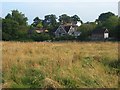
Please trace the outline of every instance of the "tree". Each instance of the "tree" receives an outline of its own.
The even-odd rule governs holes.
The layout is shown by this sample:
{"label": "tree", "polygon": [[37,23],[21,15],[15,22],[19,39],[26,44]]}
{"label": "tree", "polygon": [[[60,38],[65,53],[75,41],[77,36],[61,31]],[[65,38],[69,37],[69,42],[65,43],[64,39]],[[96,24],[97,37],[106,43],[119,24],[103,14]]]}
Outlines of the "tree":
{"label": "tree", "polygon": [[51,38],[49,34],[47,33],[41,33],[39,34],[34,31],[32,35],[32,39],[35,41],[40,41],[51,40]]}
{"label": "tree", "polygon": [[71,23],[71,17],[66,14],[61,14],[63,15],[59,16],[59,20],[61,24]]}
{"label": "tree", "polygon": [[71,17],[71,21],[73,24],[77,24],[78,21],[82,23],[83,23],[81,19],[80,21],[80,18],[76,15],[75,15]]}
{"label": "tree", "polygon": [[[26,16],[17,10],[12,10],[12,11],[11,15],[9,12],[6,16],[4,20],[3,18],[2,25],[2,30],[3,36],[2,34],[3,38],[1,39],[6,40],[17,40],[22,38],[26,38],[27,30],[27,17],[24,17]],[[23,34],[24,32],[24,36]]]}
{"label": "tree", "polygon": [[73,23],[71,24],[77,24],[77,22],[79,22],[83,23],[81,19],[80,21],[80,18],[76,15],[71,16],[71,17],[66,14],[61,14],[63,15],[59,16],[59,22],[62,24],[66,24],[71,23],[69,24]]}
{"label": "tree", "polygon": [[38,23],[36,27],[38,28],[42,28],[43,26],[41,22],[39,23]]}
{"label": "tree", "polygon": [[2,39],[5,40],[11,40],[19,38],[18,37],[17,33],[19,28],[19,24],[15,21],[10,19],[3,19],[2,26],[2,30],[3,34],[2,32],[3,36]]}
{"label": "tree", "polygon": [[117,34],[116,29],[116,28],[118,24],[118,17],[116,16],[112,16],[108,18],[103,24],[103,26],[109,29],[110,33],[110,34],[112,37],[116,37]]}
{"label": "tree", "polygon": [[96,20],[102,22],[106,21],[109,17],[114,16],[116,15],[111,12],[106,12],[108,13],[104,13],[100,14],[99,18]]}
{"label": "tree", "polygon": [[7,19],[12,19],[12,15],[8,13],[6,17],[4,18]]}
{"label": "tree", "polygon": [[44,20],[43,21],[43,27],[49,30],[49,34],[52,35],[53,35],[53,31],[57,28],[55,27],[58,27],[58,24],[56,20],[57,19],[56,15],[50,14],[52,15],[46,15]]}
{"label": "tree", "polygon": [[12,19],[19,23],[19,25],[27,25],[27,19],[28,21],[27,16],[26,18],[24,14],[22,14],[22,12],[17,11],[19,10],[12,10]]}
{"label": "tree", "polygon": [[78,31],[82,32],[81,33],[81,35],[77,38],[81,40],[85,40],[89,39],[89,36],[91,36],[91,33],[97,26],[95,22],[89,22],[82,24],[79,28],[78,26]]}
{"label": "tree", "polygon": [[99,18],[95,21],[98,22],[98,27],[105,27],[109,30],[110,36],[111,37],[117,38],[117,32],[118,32],[116,28],[118,24],[118,15],[117,17],[114,13],[110,12],[106,12],[108,13],[104,13],[100,14]]}
{"label": "tree", "polygon": [[44,21],[43,20],[44,24],[44,27],[51,26],[55,26],[57,22],[56,19],[57,19],[56,15],[50,14],[52,15],[46,15]]}
{"label": "tree", "polygon": [[41,18],[40,20],[39,17],[36,17],[32,20],[35,21],[31,24],[35,27],[39,27],[39,28],[43,27],[42,22]]}

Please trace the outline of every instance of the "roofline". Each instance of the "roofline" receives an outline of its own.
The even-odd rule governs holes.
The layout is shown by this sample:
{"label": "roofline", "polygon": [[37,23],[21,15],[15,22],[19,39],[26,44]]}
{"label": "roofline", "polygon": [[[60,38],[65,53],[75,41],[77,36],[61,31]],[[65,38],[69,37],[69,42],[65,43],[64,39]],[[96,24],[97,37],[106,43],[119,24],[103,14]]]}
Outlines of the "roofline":
{"label": "roofline", "polygon": [[59,27],[60,28],[61,27],[65,32],[66,33],[67,33],[65,29],[64,30],[64,25],[60,25],[55,32],[55,34]]}

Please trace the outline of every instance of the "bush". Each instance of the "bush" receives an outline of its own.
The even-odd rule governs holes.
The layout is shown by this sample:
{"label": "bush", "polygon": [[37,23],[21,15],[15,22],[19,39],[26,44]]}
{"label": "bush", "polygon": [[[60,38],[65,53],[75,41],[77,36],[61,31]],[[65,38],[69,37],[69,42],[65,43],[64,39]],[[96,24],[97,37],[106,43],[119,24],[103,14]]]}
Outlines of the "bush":
{"label": "bush", "polygon": [[58,41],[63,40],[75,40],[75,37],[73,36],[67,35],[63,35],[65,36],[57,37],[54,39]]}
{"label": "bush", "polygon": [[51,38],[49,34],[45,33],[41,33],[41,34],[36,33],[32,35],[32,39],[35,41],[44,41],[52,39]]}

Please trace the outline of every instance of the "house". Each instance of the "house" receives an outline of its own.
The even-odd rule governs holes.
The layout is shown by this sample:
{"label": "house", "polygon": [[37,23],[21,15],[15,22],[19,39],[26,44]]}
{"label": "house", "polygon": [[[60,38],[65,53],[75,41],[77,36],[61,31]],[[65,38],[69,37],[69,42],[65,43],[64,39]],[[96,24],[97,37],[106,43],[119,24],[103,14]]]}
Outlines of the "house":
{"label": "house", "polygon": [[109,33],[108,29],[104,27],[105,28],[101,28],[93,30],[91,35],[91,39],[94,40],[105,40],[109,38]]}
{"label": "house", "polygon": [[49,31],[47,29],[41,28],[33,28],[29,30],[28,29],[28,34],[30,34],[31,35],[34,31],[39,34],[40,33],[47,33]]}
{"label": "house", "polygon": [[81,32],[77,31],[78,26],[77,25],[73,25],[69,24],[70,25],[60,25],[55,32],[55,36],[58,37],[66,35],[76,36],[74,37],[80,36]]}
{"label": "house", "polygon": [[34,32],[38,34],[43,33],[48,33],[48,30],[43,28],[30,28],[32,29],[28,30],[28,36],[31,37]]}
{"label": "house", "polygon": [[38,33],[44,33],[48,32],[48,30],[43,28],[37,28],[34,30]]}

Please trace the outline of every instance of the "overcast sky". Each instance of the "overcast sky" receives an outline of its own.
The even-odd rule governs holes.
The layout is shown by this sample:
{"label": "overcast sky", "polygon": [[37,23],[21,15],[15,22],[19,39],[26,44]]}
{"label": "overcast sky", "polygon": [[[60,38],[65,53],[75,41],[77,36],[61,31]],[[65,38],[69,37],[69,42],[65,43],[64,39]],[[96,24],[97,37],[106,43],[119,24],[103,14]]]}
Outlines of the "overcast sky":
{"label": "overcast sky", "polygon": [[120,1],[120,0],[0,0],[0,2],[116,2]]}
{"label": "overcast sky", "polygon": [[118,14],[118,4],[117,0],[112,1],[112,0],[108,2],[107,0],[107,2],[101,1],[103,2],[99,1],[101,2],[95,2],[95,0],[91,1],[87,0],[85,0],[81,2],[76,0],[74,1],[70,0],[66,2],[64,2],[65,0],[59,1],[61,0],[56,1],[52,0],[52,2],[45,0],[46,1],[42,0],[40,3],[40,1],[36,2],[36,0],[30,0],[33,2],[25,2],[21,0],[22,2],[19,1],[19,0],[15,2],[12,2],[15,0],[11,0],[11,2],[7,2],[7,0],[4,0],[2,3],[2,17],[5,17],[8,13],[12,12],[10,11],[16,9],[18,10],[24,14],[28,17],[28,21],[30,25],[31,24],[33,20],[33,18],[35,18],[37,16],[42,19],[44,19],[44,16],[50,14],[54,14],[58,17],[63,14],[66,14],[70,16],[75,15],[75,14],[78,15],[83,22],[91,21],[95,21],[101,13],[110,12],[108,11],[115,13],[117,16]]}

